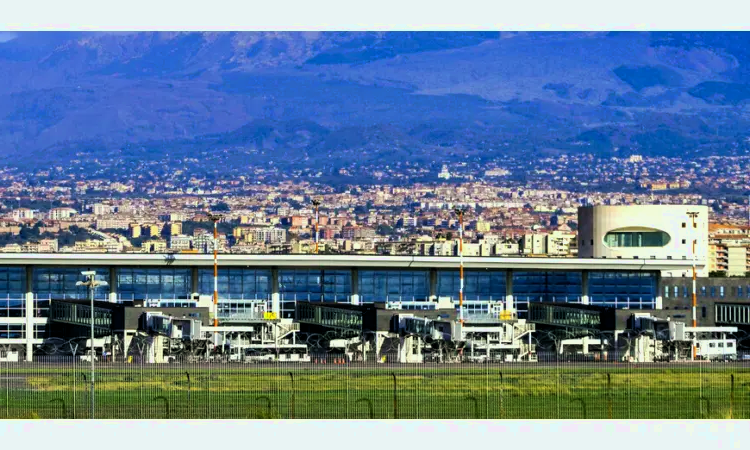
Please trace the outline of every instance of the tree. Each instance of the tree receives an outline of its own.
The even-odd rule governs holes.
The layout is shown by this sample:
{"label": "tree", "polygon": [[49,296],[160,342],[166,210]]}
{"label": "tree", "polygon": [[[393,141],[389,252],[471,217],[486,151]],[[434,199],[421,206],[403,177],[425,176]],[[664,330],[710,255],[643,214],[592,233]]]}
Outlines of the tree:
{"label": "tree", "polygon": [[216,212],[228,212],[231,210],[230,209],[229,205],[225,202],[219,202],[211,209]]}
{"label": "tree", "polygon": [[379,235],[385,236],[389,236],[393,234],[393,228],[388,225],[383,224],[379,224],[377,228],[376,233]]}
{"label": "tree", "polygon": [[728,276],[727,275],[726,271],[713,271],[709,272],[709,277],[716,278],[725,278]]}

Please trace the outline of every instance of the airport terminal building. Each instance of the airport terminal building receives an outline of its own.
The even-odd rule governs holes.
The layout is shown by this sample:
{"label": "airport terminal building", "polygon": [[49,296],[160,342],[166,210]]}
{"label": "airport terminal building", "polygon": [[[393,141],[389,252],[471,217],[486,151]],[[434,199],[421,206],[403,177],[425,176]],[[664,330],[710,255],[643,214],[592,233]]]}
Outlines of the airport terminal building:
{"label": "airport terminal building", "polygon": [[[670,206],[670,219],[661,224],[653,220],[654,209],[640,213],[633,207],[588,207],[579,213],[581,248],[580,258],[465,257],[464,314],[487,314],[489,303],[502,301],[505,309],[516,311],[520,319],[528,316],[530,303],[571,303],[625,310],[652,310],[679,316],[691,313],[683,309],[690,304],[689,277],[694,260],[684,244],[702,233],[703,225],[694,228],[686,212],[693,209],[699,211],[698,220],[707,221],[706,207]],[[385,304],[391,309],[410,310],[435,309],[438,302],[450,302],[458,308],[459,276],[459,257],[326,255],[218,255],[218,324],[229,324],[255,317],[259,303],[282,319],[294,319],[298,302],[344,303],[352,305]],[[95,291],[95,300],[114,303],[143,301],[146,306],[162,308],[199,307],[211,301],[213,290],[213,260],[210,254],[0,254],[0,345],[24,346],[27,361],[33,357],[33,346],[44,342],[52,300],[88,299],[87,289],[75,284],[83,279],[81,271],[94,271],[108,285]],[[704,321],[732,320],[734,324],[750,323],[744,308],[750,308],[750,280],[699,278],[699,303]],[[638,224],[630,214],[618,209],[614,218],[602,218],[613,211],[607,208],[633,208],[648,226]],[[705,269],[706,259],[704,250],[694,262],[700,272]]]}

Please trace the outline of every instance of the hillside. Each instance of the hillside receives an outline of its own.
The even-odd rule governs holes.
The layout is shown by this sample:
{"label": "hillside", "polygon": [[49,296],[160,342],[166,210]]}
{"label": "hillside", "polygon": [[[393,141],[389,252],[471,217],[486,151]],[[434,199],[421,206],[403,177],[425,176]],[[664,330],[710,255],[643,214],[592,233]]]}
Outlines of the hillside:
{"label": "hillside", "polygon": [[[569,151],[611,151],[616,148],[655,154],[702,151],[720,152],[742,137],[749,124],[746,108],[750,95],[750,37],[739,33],[314,33],[22,33],[0,43],[0,149],[5,163],[42,165],[53,160],[64,162],[71,152],[95,153],[138,143],[157,148],[160,142],[189,156],[191,151],[213,145],[239,146],[276,152],[274,156],[298,161],[330,154],[329,159],[354,154],[375,162],[389,158],[408,159],[410,154],[450,147],[450,153],[481,150],[486,158],[500,155],[496,149],[510,142],[520,151],[544,146]],[[32,154],[45,156],[30,162],[18,159]]]}

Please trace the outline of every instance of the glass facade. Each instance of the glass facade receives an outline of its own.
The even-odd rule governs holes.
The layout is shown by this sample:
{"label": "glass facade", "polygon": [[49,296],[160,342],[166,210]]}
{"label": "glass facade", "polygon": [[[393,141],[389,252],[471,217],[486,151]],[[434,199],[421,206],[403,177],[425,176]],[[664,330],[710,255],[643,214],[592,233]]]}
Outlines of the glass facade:
{"label": "glass facade", "polygon": [[[115,285],[119,300],[158,300],[163,307],[194,306],[196,301],[190,298],[193,286],[192,269],[184,267],[116,267],[116,280],[109,280],[110,267],[50,267],[38,266],[31,271],[31,288],[34,295],[36,317],[48,317],[50,299],[87,299],[87,287],[75,285],[83,280],[82,271],[95,269],[99,279]],[[603,272],[591,271],[589,275],[589,304],[619,308],[642,309],[655,308],[656,298],[660,293],[667,298],[690,295],[686,289],[671,285],[658,292],[656,272]],[[278,290],[281,302],[281,318],[294,318],[296,301],[350,303],[353,292],[352,270],[280,269],[278,273]],[[435,307],[428,300],[431,293],[430,270],[361,270],[356,271],[360,303],[400,301],[408,308]],[[526,317],[529,303],[546,302],[580,303],[583,293],[582,272],[555,271],[513,271],[513,297],[520,317]],[[220,268],[219,275],[220,314],[244,313],[255,307],[258,301],[271,301],[273,275],[270,269],[240,268]],[[506,293],[506,271],[466,270],[464,307],[467,314],[486,312],[488,300],[504,300]],[[25,314],[26,269],[22,267],[0,267],[0,317],[22,318]],[[458,305],[459,278],[458,270],[437,270],[432,293],[439,297],[450,297]],[[200,295],[213,294],[213,268],[198,268],[196,284]],[[700,294],[720,298],[736,292],[738,296],[750,296],[750,287],[742,286],[731,292],[720,286],[707,289],[703,286]],[[111,289],[107,286],[95,290],[96,300],[107,300]]]}
{"label": "glass facade", "polygon": [[[464,300],[504,300],[506,293],[506,272],[502,271],[464,271]],[[457,300],[460,286],[459,271],[437,271],[437,297],[450,297]]]}
{"label": "glass facade", "polygon": [[349,329],[359,331],[362,327],[362,312],[353,310],[344,310],[301,303],[297,309],[297,320],[317,325],[329,327]]}
{"label": "glass facade", "polygon": [[0,267],[0,317],[25,317],[25,296],[26,272],[24,268],[20,267]]}
{"label": "glass facade", "polygon": [[529,302],[553,302],[580,303],[582,295],[582,272],[563,272],[547,271],[545,272],[513,272],[513,294],[515,306],[520,317],[525,317],[528,310]]}
{"label": "glass facade", "polygon": [[294,314],[296,301],[327,302],[349,303],[352,294],[351,277],[351,271],[345,270],[279,270],[279,290],[281,301],[281,312],[282,318],[292,318]]}
{"label": "glass facade", "polygon": [[359,270],[358,280],[360,303],[372,303],[392,301],[425,301],[429,299],[430,292],[429,283],[429,271],[400,271],[396,270],[386,271]]}
{"label": "glass facade", "polygon": [[602,324],[601,317],[601,312],[597,311],[584,309],[556,306],[533,304],[529,308],[529,320],[533,322],[538,323],[556,326],[561,326],[574,328],[595,329],[600,329]]}
{"label": "glass facade", "polygon": [[0,339],[25,339],[25,324],[14,324],[0,323]]}
{"label": "glass facade", "polygon": [[[271,270],[264,269],[229,268],[225,269],[220,268],[218,274],[219,316],[250,313],[252,312],[258,300],[270,303],[272,278]],[[214,274],[213,269],[200,269],[198,273],[199,283],[199,294],[204,295],[213,295],[214,283]]]}
{"label": "glass facade", "polygon": [[76,286],[77,281],[85,281],[82,271],[95,271],[97,280],[106,281],[108,285],[95,289],[94,295],[96,300],[108,300],[110,291],[109,269],[105,267],[37,267],[33,269],[32,288],[35,298],[35,315],[39,317],[48,317],[50,299],[87,299],[89,294],[86,286]]}
{"label": "glass facade", "polygon": [[110,290],[109,269],[99,267],[63,268],[59,267],[55,268],[40,267],[33,270],[33,276],[32,289],[35,295],[40,298],[79,299],[88,299],[88,288],[84,286],[75,286],[78,281],[85,281],[85,277],[80,273],[84,271],[96,271],[96,279],[108,282],[108,286],[99,287],[95,291],[95,299],[100,300],[108,299]]}
{"label": "glass facade", "polygon": [[[272,278],[271,271],[267,269],[262,269],[258,270],[241,268],[234,268],[222,269],[220,268],[218,272],[218,290],[219,300],[226,299],[234,299],[238,300],[247,299],[256,299],[269,300],[271,292],[271,282]],[[213,269],[200,269],[198,273],[199,275],[199,293],[202,295],[213,295],[214,283],[214,276]]]}
{"label": "glass facade", "polygon": [[589,272],[589,282],[590,304],[625,309],[654,309],[656,305],[657,287],[657,278],[655,273],[643,272]]}
{"label": "glass facade", "polygon": [[[58,302],[54,302],[51,309],[50,320],[86,327],[91,327],[91,306],[84,304],[78,304]],[[110,333],[112,322],[112,314],[110,310],[104,308],[94,307],[94,326],[95,336],[104,336]]]}
{"label": "glass facade", "polygon": [[660,231],[644,231],[642,232],[610,232],[605,235],[604,240],[604,244],[608,247],[612,248],[635,247],[665,247],[671,239],[667,233]]}
{"label": "glass facade", "polygon": [[715,304],[715,319],[717,323],[731,325],[750,325],[750,305],[736,304]]}
{"label": "glass facade", "polygon": [[118,297],[122,300],[161,299],[189,299],[192,283],[191,270],[186,268],[141,268],[119,267],[117,271],[117,289]]}
{"label": "glass facade", "polygon": [[[487,301],[504,301],[506,293],[506,271],[464,271],[464,310],[466,314],[481,313],[489,312]],[[438,271],[436,291],[438,297],[451,297],[457,310],[459,307],[458,297],[460,284],[459,271]]]}

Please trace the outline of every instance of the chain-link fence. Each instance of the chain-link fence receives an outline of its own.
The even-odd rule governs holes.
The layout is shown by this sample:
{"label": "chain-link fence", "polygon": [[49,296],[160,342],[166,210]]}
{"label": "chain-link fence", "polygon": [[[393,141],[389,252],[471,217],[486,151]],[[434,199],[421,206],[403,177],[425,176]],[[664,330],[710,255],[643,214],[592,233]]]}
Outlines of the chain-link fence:
{"label": "chain-link fence", "polygon": [[[337,352],[331,348],[332,336],[305,336],[309,349],[309,361],[284,362],[283,358],[231,361],[229,355],[213,354],[199,361],[184,354],[168,363],[148,363],[144,357],[125,356],[96,360],[92,401],[91,364],[75,351],[64,354],[62,345],[52,354],[36,355],[34,362],[0,362],[0,418],[113,419],[224,419],[595,419],[750,419],[750,361],[625,363],[616,349],[609,349],[606,357],[593,358],[589,355],[562,355],[541,338],[537,362],[497,362],[490,359],[474,363],[445,357],[442,362],[399,363],[393,342],[383,342],[380,355],[357,357],[355,353]],[[462,349],[440,349],[447,356]]]}

